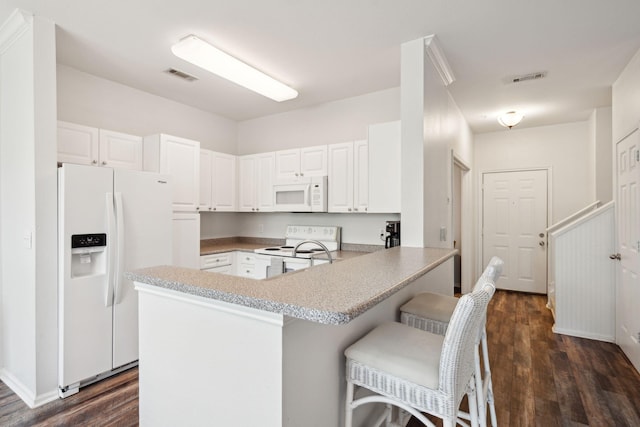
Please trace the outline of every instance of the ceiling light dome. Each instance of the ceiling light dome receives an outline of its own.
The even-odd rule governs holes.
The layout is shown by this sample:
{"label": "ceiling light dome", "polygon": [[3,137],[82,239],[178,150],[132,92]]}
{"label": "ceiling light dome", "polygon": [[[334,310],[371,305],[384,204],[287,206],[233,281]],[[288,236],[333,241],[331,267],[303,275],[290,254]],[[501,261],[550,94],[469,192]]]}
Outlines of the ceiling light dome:
{"label": "ceiling light dome", "polygon": [[501,125],[510,129],[520,123],[524,116],[522,114],[515,111],[509,111],[498,118],[498,121]]}

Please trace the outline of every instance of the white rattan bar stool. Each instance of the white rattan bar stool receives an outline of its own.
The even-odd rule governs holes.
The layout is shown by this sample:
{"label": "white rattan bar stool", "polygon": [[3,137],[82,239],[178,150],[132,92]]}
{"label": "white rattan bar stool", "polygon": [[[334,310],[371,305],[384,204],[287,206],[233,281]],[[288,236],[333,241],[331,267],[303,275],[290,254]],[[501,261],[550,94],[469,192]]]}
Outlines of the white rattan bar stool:
{"label": "white rattan bar stool", "polygon": [[[387,407],[374,426],[396,426],[405,425],[402,417],[412,415],[427,426],[434,426],[422,412],[442,418],[444,427],[453,427],[457,422],[466,425],[460,418],[470,420],[473,427],[478,425],[475,390],[475,379],[474,354],[476,350],[476,339],[486,314],[487,305],[495,290],[494,284],[487,278],[479,289],[460,298],[444,336],[426,332],[398,323],[390,322],[380,325],[345,350],[347,386],[345,412],[345,427],[352,427],[353,409],[368,403],[384,403]],[[353,400],[356,386],[363,387],[377,393]],[[469,413],[460,412],[459,407],[465,393],[469,401]],[[398,407],[396,419],[392,419],[393,407]]]}
{"label": "white rattan bar stool", "polygon": [[[432,293],[420,293],[401,307],[401,322],[408,325],[419,329],[437,334],[444,335],[446,331],[459,298]],[[486,409],[488,404],[491,420],[491,426],[497,427],[497,420],[493,392],[486,333],[485,318],[482,323],[476,343],[480,348],[479,350],[482,354],[482,369],[480,363],[479,351],[476,351],[474,364],[476,369],[475,375],[478,403],[478,412],[481,427],[486,427]],[[474,290],[483,285],[485,279],[495,283],[502,272],[503,262],[500,258],[494,256],[491,260],[475,286]]]}

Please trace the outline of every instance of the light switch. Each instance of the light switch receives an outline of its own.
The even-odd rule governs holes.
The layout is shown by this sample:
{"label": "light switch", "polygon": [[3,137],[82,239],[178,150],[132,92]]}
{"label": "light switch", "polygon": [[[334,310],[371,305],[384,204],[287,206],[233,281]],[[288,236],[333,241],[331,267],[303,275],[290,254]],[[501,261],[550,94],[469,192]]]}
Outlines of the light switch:
{"label": "light switch", "polygon": [[26,249],[31,249],[32,247],[32,234],[30,230],[26,230],[23,236],[23,244]]}

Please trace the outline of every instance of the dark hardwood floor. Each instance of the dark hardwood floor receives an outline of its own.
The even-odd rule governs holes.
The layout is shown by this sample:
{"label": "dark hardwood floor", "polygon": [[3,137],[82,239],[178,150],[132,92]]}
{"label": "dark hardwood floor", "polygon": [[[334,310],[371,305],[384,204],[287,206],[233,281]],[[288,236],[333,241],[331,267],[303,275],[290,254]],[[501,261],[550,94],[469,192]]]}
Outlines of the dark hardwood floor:
{"label": "dark hardwood floor", "polygon": [[[640,376],[631,365],[619,348],[614,344],[553,334],[551,330],[553,319],[546,307],[546,296],[497,291],[490,305],[487,324],[490,355],[498,420],[500,426],[640,426]],[[133,426],[138,424],[138,402],[137,369],[133,369],[115,377],[85,388],[78,394],[31,410],[0,381],[0,426]],[[411,419],[409,427],[422,425]]]}

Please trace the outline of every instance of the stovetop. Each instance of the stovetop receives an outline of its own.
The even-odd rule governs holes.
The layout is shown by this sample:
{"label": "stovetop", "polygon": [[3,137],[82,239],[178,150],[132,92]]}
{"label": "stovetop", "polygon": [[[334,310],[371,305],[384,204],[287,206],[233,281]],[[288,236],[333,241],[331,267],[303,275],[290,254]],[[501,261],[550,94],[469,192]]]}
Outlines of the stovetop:
{"label": "stovetop", "polygon": [[[306,240],[315,240],[320,242],[326,246],[329,251],[334,251],[339,250],[341,241],[341,229],[337,226],[311,226],[289,225],[285,234],[286,238],[285,245],[256,249],[254,253],[276,256],[293,257],[293,250],[296,245]],[[296,254],[296,258],[311,258],[313,255],[325,251],[315,243],[306,243],[301,245]]]}

